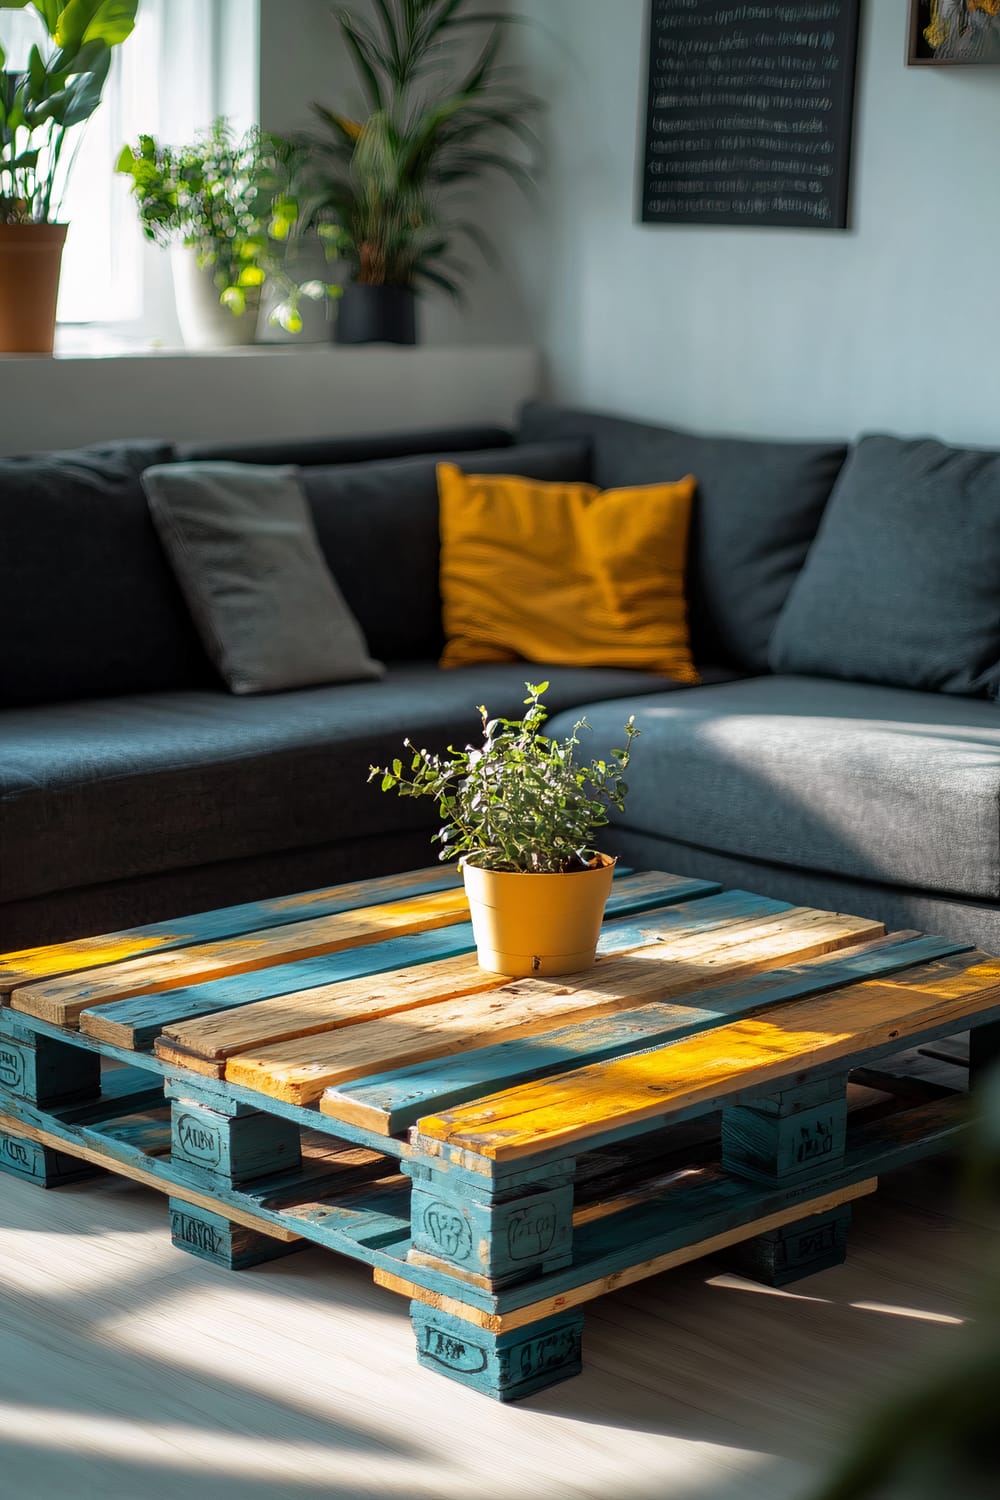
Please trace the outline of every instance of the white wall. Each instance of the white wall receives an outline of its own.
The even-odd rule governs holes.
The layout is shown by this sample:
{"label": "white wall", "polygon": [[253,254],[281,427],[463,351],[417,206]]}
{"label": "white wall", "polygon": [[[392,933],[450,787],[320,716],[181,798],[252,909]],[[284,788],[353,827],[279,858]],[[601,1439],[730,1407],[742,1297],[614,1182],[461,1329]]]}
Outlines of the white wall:
{"label": "white wall", "polygon": [[1000,68],[905,68],[906,0],[866,0],[863,11],[854,171],[854,228],[851,232],[646,226],[636,223],[638,119],[644,104],[645,0],[521,0],[535,24],[518,30],[531,84],[550,99],[550,154],[544,213],[538,221],[519,222],[507,246],[525,288],[530,325],[548,358],[550,390],[560,398],[706,429],[782,435],[851,436],[869,428],[934,433],[950,440],[1000,444],[1000,289],[996,274],[1000,234]]}

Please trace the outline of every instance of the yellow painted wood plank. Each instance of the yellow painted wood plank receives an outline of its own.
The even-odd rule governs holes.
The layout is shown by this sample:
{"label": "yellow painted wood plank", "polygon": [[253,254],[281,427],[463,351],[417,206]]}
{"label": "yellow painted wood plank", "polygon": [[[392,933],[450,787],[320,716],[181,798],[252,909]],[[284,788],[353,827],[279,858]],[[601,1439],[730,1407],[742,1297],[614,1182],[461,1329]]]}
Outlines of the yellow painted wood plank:
{"label": "yellow painted wood plank", "polygon": [[81,1142],[67,1140],[44,1130],[0,1113],[0,1131],[29,1140],[97,1166],[174,1198],[224,1217],[233,1222],[286,1243],[296,1242],[302,1237],[297,1234],[228,1204],[224,1205],[210,1195],[167,1180],[130,1163],[120,1161]]}
{"label": "yellow painted wood plank", "polygon": [[785,1076],[797,1064],[815,1066],[858,1055],[890,1041],[905,1046],[908,1036],[929,1026],[952,1024],[957,1031],[982,1011],[1000,1002],[1000,960],[972,951],[888,979],[872,980],[812,999],[799,1001],[645,1052],[575,1070],[541,1082],[524,1085],[419,1121],[417,1148],[432,1155],[444,1148],[461,1150],[489,1162],[507,1162],[584,1140],[611,1127],[642,1123]]}
{"label": "yellow painted wood plank", "polygon": [[556,1295],[530,1303],[506,1313],[491,1313],[468,1305],[458,1298],[431,1291],[398,1274],[378,1267],[374,1269],[375,1284],[497,1334],[514,1330],[595,1299],[605,1294],[674,1268],[718,1253],[746,1240],[813,1216],[822,1214],[876,1192],[879,1180],[872,1178],[795,1205],[708,1238],[698,1243],[665,1253]]}
{"label": "yellow painted wood plank", "polygon": [[[437,865],[398,875],[338,885],[207,913],[101,935],[90,936],[57,944],[19,950],[0,956],[0,995],[6,995],[19,986],[112,964],[149,953],[182,947],[269,926],[269,917],[282,924],[307,919],[316,914],[316,907],[335,901],[346,910],[365,900],[373,885],[378,888],[381,904],[404,897],[430,880],[446,883],[448,872]],[[228,933],[217,928],[230,922]]]}
{"label": "yellow painted wood plank", "polygon": [[272,1041],[230,1057],[224,1074],[228,1080],[290,1102],[311,1104],[330,1086],[362,1076],[554,1028],[578,1016],[595,1017],[646,1002],[669,1000],[732,974],[748,974],[866,940],[883,932],[881,924],[803,908],[795,908],[710,932],[669,938],[620,958],[605,959],[582,978],[521,980],[445,1003],[421,1005],[405,1013],[289,1041]]}
{"label": "yellow painted wood plank", "polygon": [[11,996],[12,1008],[59,1025],[76,1026],[82,1011],[101,1004],[331,952],[448,925],[468,919],[468,904],[463,890],[456,889],[252,932],[235,938],[127,960],[102,968],[19,987]]}

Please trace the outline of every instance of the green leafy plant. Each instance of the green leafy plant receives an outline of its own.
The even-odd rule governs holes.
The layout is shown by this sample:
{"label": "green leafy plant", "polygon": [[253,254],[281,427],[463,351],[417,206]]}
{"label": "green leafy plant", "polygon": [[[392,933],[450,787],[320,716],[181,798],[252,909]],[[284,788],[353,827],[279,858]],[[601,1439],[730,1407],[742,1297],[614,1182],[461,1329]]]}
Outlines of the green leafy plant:
{"label": "green leafy plant", "polygon": [[[353,279],[364,284],[416,288],[427,282],[458,296],[468,268],[455,255],[455,243],[464,239],[490,258],[492,249],[477,225],[462,216],[452,190],[480,180],[484,174],[503,173],[529,189],[534,180],[540,145],[530,122],[541,102],[513,84],[499,61],[506,26],[515,18],[470,10],[470,0],[372,0],[369,21],[346,9],[336,15],[342,40],[354,63],[364,98],[365,113],[357,120],[348,112],[314,105],[326,133],[315,141],[296,186],[302,222],[318,227],[330,254],[347,261]],[[461,67],[460,47],[470,28],[485,28],[488,34],[471,66]]]}
{"label": "green leafy plant", "polygon": [[39,17],[50,44],[44,51],[36,44],[31,47],[26,72],[6,71],[7,53],[0,43],[0,222],[22,224],[55,222],[67,177],[65,147],[73,132],[90,118],[100,103],[115,48],[133,32],[139,0],[33,0],[0,0],[0,10],[31,10]]}
{"label": "green leafy plant", "polygon": [[176,149],[159,143],[150,135],[141,136],[137,145],[123,148],[116,170],[130,178],[142,228],[148,240],[163,246],[178,242],[194,250],[200,268],[211,268],[221,301],[235,316],[242,316],[270,276],[278,282],[284,295],[271,318],[294,333],[302,328],[297,299],[302,295],[322,301],[331,289],[321,280],[298,285],[284,275],[281,242],[288,238],[287,195],[282,196],[299,148],[255,128],[238,137],[221,117],[190,144]]}
{"label": "green leafy plant", "polygon": [[611,751],[611,760],[577,761],[581,730],[590,728],[585,720],[578,720],[571,735],[560,742],[540,732],[548,716],[541,700],[549,684],[527,685],[526,712],[521,720],[491,719],[482,706],[483,742],[480,748],[450,749],[443,757],[404,741],[411,758],[408,772],[399,758],[389,767],[370,767],[369,781],[380,778],[382,791],[396,790],[403,797],[434,797],[444,824],[433,837],[442,844],[441,860],[461,856],[486,869],[527,873],[565,873],[591,867],[596,862],[590,836],[609,822],[608,809],[623,810],[628,788],[624,779],[637,729],[631,716],[625,726],[625,747]]}

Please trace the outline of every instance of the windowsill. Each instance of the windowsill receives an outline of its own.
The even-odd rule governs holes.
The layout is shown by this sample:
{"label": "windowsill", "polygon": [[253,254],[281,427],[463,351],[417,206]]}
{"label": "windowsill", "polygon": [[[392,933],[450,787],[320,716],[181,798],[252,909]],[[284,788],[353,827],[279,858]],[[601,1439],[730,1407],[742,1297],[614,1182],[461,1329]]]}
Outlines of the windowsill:
{"label": "windowsill", "polygon": [[252,344],[199,350],[186,348],[181,344],[136,339],[107,330],[65,325],[57,328],[54,354],[56,358],[93,359],[151,357],[242,357],[281,351],[306,352],[327,347],[328,340],[275,339]]}

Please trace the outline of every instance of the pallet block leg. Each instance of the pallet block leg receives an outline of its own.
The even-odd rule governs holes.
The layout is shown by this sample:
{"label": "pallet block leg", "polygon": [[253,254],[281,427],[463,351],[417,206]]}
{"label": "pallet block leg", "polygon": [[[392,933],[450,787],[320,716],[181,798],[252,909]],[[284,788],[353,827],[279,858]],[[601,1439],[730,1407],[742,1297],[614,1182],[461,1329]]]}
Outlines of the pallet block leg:
{"label": "pallet block leg", "polygon": [[68,1103],[98,1098],[101,1090],[101,1058],[96,1052],[23,1029],[7,1014],[0,1021],[0,1098],[5,1094],[43,1108],[59,1103]]}
{"label": "pallet block leg", "polygon": [[513,1181],[497,1181],[453,1167],[443,1171],[427,1163],[407,1162],[402,1169],[414,1180],[411,1198],[412,1247],[408,1258],[488,1288],[507,1286],[555,1271],[572,1263],[574,1161],[519,1174]]}
{"label": "pallet block leg", "polygon": [[[234,1102],[223,1110],[192,1098],[174,1096],[171,1107],[171,1158],[196,1182],[209,1189],[236,1188],[255,1179],[297,1167],[300,1161],[299,1129],[293,1122],[270,1116]],[[169,1212],[174,1246],[230,1269],[244,1269],[284,1256],[304,1247],[305,1241],[286,1243],[205,1210],[171,1199]]]}
{"label": "pallet block leg", "polygon": [[734,1271],[768,1286],[782,1287],[843,1262],[846,1258],[847,1240],[851,1217],[850,1206],[844,1206],[761,1235],[737,1245],[726,1254],[726,1262]]}
{"label": "pallet block leg", "polygon": [[722,1162],[724,1169],[737,1175],[774,1184],[817,1177],[844,1158],[847,1119],[846,1076],[836,1076],[780,1092],[746,1106],[726,1107],[722,1117]]}
{"label": "pallet block leg", "polygon": [[0,1132],[0,1169],[43,1188],[52,1188],[102,1173],[102,1169],[65,1153],[12,1134]]}
{"label": "pallet block leg", "polygon": [[174,1198],[169,1198],[169,1213],[172,1244],[200,1258],[230,1270],[247,1269],[301,1249],[302,1242],[286,1243],[236,1223],[202,1208]]}
{"label": "pallet block leg", "polygon": [[411,1319],[416,1337],[419,1364],[501,1402],[516,1401],[581,1372],[583,1315],[580,1311],[558,1315],[510,1332],[496,1334],[415,1301],[410,1304]]}

